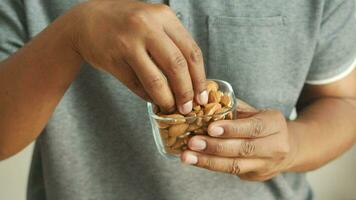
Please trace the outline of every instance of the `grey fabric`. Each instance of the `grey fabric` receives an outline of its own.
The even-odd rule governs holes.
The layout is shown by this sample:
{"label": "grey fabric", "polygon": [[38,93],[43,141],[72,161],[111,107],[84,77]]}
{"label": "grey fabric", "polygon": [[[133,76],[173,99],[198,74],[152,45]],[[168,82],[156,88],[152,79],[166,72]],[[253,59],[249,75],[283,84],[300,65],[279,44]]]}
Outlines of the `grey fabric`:
{"label": "grey fabric", "polygon": [[[204,200],[225,199],[269,200],[274,199],[313,199],[313,195],[303,173],[284,173],[266,182],[249,182],[241,180],[236,176],[209,171],[166,160],[159,155],[154,143],[144,102],[127,90],[121,83],[105,72],[98,71],[87,65],[83,65],[81,73],[66,93],[36,144],[28,187],[28,200],[49,199],[69,200],[92,199],[108,200],[115,199],[166,199],[173,200],[200,199]],[[343,66],[356,56],[356,34],[353,0],[220,0],[171,0],[167,2],[176,12],[202,48],[205,58],[208,77],[222,79],[230,82],[240,98],[259,108],[271,107],[281,110],[287,118],[290,114],[298,99],[305,80],[317,80],[335,76],[345,70]],[[28,39],[33,37],[63,12],[79,2],[78,0],[0,0],[0,60],[4,59],[24,44]]]}

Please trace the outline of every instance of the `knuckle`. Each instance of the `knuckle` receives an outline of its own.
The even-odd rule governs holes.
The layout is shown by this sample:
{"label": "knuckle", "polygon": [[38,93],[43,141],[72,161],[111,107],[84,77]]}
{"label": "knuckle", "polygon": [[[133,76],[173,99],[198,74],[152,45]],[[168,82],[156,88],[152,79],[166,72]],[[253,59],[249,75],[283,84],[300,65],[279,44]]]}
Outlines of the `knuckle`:
{"label": "knuckle", "polygon": [[174,12],[172,10],[168,5],[164,4],[155,4],[154,6],[158,12],[163,13],[170,13]]}
{"label": "knuckle", "polygon": [[206,158],[204,162],[202,163],[202,167],[206,168],[207,169],[215,169],[216,167],[216,163],[213,159],[209,158]]}
{"label": "knuckle", "polygon": [[194,91],[191,89],[188,90],[183,92],[179,94],[178,93],[178,98],[185,102],[185,101],[190,100],[194,97]]}
{"label": "knuckle", "polygon": [[228,170],[228,174],[229,173],[233,175],[239,175],[240,173],[240,169],[238,159],[233,159],[232,163]]}
{"label": "knuckle", "polygon": [[254,152],[256,147],[254,143],[252,142],[254,141],[248,140],[243,140],[241,144],[240,152],[239,152],[241,156],[244,156],[245,157],[253,155]]}
{"label": "knuckle", "polygon": [[165,83],[165,81],[163,77],[159,76],[154,76],[150,78],[147,84],[147,87],[151,90],[155,89],[156,90],[162,89],[164,87]]}
{"label": "knuckle", "polygon": [[247,132],[250,137],[257,137],[263,134],[262,133],[264,127],[264,123],[262,119],[255,117],[254,117],[250,119],[250,128],[248,132]]}
{"label": "knuckle", "polygon": [[214,149],[214,153],[219,154],[221,154],[225,152],[225,145],[221,143],[217,143],[219,144],[216,144]]}
{"label": "knuckle", "polygon": [[129,40],[120,36],[117,36],[115,41],[118,48],[116,49],[125,49],[128,54],[128,52],[132,52],[134,51],[133,47],[134,47],[133,43]]}
{"label": "knuckle", "polygon": [[236,125],[231,125],[226,127],[228,133],[229,132],[232,134],[239,134],[241,131],[241,127]]}
{"label": "knuckle", "polygon": [[201,77],[200,77],[195,80],[194,79],[195,85],[196,87],[196,84],[198,88],[196,89],[200,89],[199,92],[200,92],[206,89],[206,80],[205,76]]}
{"label": "knuckle", "polygon": [[177,75],[181,73],[182,71],[183,70],[187,68],[187,63],[183,54],[179,52],[175,52],[173,55],[171,60],[170,61],[169,70],[172,75]]}
{"label": "knuckle", "polygon": [[143,27],[149,27],[149,20],[147,18],[148,15],[146,9],[142,8],[138,8],[128,14],[127,18],[127,22],[130,26],[131,25],[136,28]]}
{"label": "knuckle", "polygon": [[192,46],[191,52],[189,58],[191,62],[198,63],[202,61],[203,57],[201,49],[197,46],[198,45],[194,43]]}

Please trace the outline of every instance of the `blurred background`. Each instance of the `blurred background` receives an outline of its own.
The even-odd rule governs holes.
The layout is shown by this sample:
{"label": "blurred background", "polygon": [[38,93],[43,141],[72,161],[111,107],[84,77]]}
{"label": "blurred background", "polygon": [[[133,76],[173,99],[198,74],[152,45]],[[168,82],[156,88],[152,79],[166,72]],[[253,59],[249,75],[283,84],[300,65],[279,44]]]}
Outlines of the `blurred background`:
{"label": "blurred background", "polygon": [[[356,145],[351,150],[338,159],[330,163],[322,168],[312,172],[308,173],[308,178],[313,188],[317,198],[317,200],[356,200]],[[0,161],[0,200],[25,200],[27,180],[33,147],[33,143],[16,156],[4,161]]]}

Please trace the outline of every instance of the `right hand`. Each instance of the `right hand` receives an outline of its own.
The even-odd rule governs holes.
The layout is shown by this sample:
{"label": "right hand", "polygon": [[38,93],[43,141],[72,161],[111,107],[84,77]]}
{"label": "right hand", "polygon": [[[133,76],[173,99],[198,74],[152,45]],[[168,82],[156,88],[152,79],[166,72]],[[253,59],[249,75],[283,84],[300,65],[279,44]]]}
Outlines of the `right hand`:
{"label": "right hand", "polygon": [[75,29],[73,35],[74,46],[79,53],[87,62],[112,74],[136,94],[146,100],[152,101],[164,111],[168,112],[174,110],[176,105],[182,114],[189,113],[192,109],[192,101],[194,97],[199,104],[207,104],[208,94],[206,90],[206,80],[203,60],[201,50],[177,18],[174,12],[167,6],[163,4],[150,4],[133,0],[93,0],[82,4],[73,9],[76,14],[78,20],[73,20]]}

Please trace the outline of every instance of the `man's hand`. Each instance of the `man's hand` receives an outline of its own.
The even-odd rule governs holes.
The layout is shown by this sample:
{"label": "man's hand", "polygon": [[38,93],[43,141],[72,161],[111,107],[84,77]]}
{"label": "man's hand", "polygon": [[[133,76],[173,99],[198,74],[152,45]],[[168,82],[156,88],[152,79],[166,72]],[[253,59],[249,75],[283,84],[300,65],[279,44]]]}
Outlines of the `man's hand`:
{"label": "man's hand", "polygon": [[181,156],[182,162],[211,170],[228,173],[240,176],[241,179],[256,181],[265,181],[286,170],[292,162],[296,152],[296,144],[288,130],[287,123],[283,115],[279,111],[273,110],[257,110],[239,100],[238,116],[238,120],[228,120],[218,121],[211,124],[208,129],[209,136],[196,136],[190,139],[188,146],[190,150],[185,151]]}
{"label": "man's hand", "polygon": [[112,74],[136,94],[146,100],[151,100],[165,111],[173,111],[176,105],[181,113],[186,114],[192,110],[192,101],[194,96],[199,104],[206,104],[208,99],[205,82],[206,78],[201,50],[170,8],[163,4],[150,4],[133,0],[92,0],[73,9],[76,26],[73,36],[74,47],[87,62]]}

